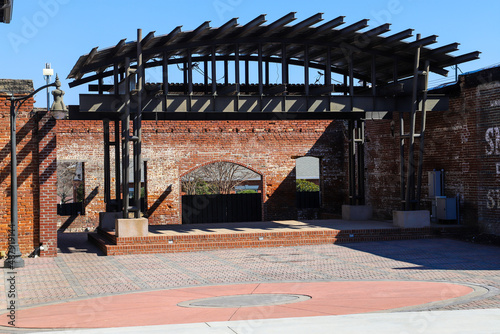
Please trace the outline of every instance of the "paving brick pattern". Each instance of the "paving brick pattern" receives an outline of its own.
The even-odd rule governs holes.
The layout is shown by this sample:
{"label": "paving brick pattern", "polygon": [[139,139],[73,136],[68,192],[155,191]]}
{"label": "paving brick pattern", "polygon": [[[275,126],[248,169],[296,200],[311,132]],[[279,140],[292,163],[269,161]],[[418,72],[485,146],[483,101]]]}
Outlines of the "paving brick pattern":
{"label": "paving brick pattern", "polygon": [[[271,248],[245,249],[234,249],[186,253],[149,254],[118,256],[102,256],[98,249],[87,242],[85,235],[68,234],[60,237],[60,252],[57,258],[26,259],[26,266],[16,270],[16,289],[19,295],[18,303],[22,307],[100,296],[180,287],[258,282],[368,280],[404,280],[460,282],[492,287],[493,292],[480,299],[440,308],[445,310],[500,308],[500,296],[495,293],[500,287],[500,247],[474,244],[450,239],[430,239],[368,242],[337,245],[319,245]],[[5,309],[7,299],[6,292],[9,288],[6,281],[9,270],[2,270],[0,275],[5,284],[5,288],[0,289],[0,307]]]}

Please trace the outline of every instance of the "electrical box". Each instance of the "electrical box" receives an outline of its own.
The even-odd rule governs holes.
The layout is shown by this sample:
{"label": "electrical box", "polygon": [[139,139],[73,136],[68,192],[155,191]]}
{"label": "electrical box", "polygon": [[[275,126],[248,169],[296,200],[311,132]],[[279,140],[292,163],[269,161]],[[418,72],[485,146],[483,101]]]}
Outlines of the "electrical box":
{"label": "electrical box", "polygon": [[457,198],[447,198],[443,196],[438,196],[440,197],[436,197],[436,204],[437,208],[436,211],[437,219],[440,220],[456,220],[457,218]]}
{"label": "electrical box", "polygon": [[433,170],[435,171],[430,171],[429,170],[428,175],[429,197],[432,198],[439,196],[443,196],[444,194],[444,171],[437,171]]}

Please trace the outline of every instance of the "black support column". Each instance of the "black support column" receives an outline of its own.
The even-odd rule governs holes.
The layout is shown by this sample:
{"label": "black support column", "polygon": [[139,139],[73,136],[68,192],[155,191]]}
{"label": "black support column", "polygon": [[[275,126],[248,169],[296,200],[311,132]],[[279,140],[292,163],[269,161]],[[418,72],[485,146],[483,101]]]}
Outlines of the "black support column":
{"label": "black support column", "polygon": [[121,118],[122,122],[121,130],[122,130],[122,181],[122,206],[123,218],[129,218],[129,171],[130,157],[129,150],[130,128],[130,77],[131,73],[130,64],[130,59],[127,57],[125,60],[125,112],[123,113]]}

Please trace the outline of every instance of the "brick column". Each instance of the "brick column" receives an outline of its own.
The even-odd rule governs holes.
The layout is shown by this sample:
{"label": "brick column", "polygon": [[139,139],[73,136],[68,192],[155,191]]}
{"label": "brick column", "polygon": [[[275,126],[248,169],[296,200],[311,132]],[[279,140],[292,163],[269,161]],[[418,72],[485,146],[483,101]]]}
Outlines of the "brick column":
{"label": "brick column", "polygon": [[56,121],[50,114],[46,114],[40,119],[38,137],[39,141],[38,148],[39,167],[40,211],[40,235],[39,242],[44,244],[45,249],[40,256],[57,256],[57,164],[56,135]]}

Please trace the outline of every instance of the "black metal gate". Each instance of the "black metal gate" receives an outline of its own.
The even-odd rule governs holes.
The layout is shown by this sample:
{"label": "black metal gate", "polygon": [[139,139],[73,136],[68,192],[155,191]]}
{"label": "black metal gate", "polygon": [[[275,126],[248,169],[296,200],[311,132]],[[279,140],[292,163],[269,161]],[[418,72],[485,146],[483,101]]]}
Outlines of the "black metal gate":
{"label": "black metal gate", "polygon": [[225,222],[239,222],[262,221],[262,194],[256,193],[254,194],[204,195],[186,195],[182,196],[182,224],[188,224],[216,223]]}
{"label": "black metal gate", "polygon": [[57,204],[57,215],[66,216],[74,216],[82,214],[84,214],[84,209],[83,202],[79,202],[75,203],[71,203]]}
{"label": "black metal gate", "polygon": [[297,192],[296,195],[296,202],[297,208],[320,208],[320,192]]}

